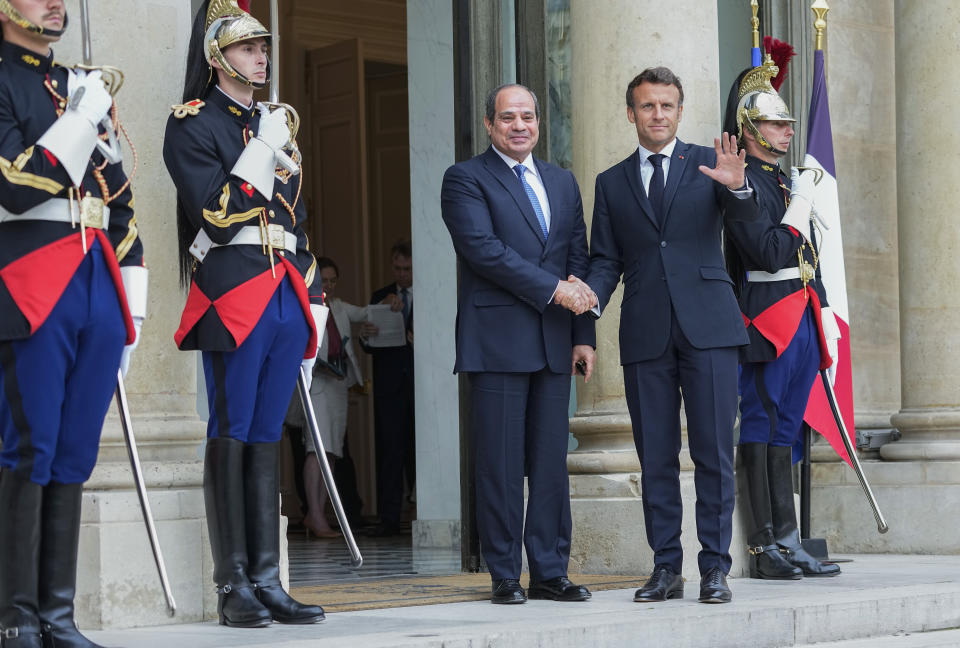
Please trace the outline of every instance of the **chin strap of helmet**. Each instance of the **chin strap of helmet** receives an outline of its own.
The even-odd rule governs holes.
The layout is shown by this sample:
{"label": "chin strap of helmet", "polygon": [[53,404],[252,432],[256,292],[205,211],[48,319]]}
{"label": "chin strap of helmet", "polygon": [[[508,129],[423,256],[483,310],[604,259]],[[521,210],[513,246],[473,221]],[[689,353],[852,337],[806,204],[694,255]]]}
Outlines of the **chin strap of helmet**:
{"label": "chin strap of helmet", "polygon": [[62,28],[58,30],[49,29],[28,20],[7,0],[0,0],[0,12],[7,16],[13,23],[25,30],[38,35],[54,38],[58,38],[62,36],[66,29],[68,24],[68,15],[65,10]]}

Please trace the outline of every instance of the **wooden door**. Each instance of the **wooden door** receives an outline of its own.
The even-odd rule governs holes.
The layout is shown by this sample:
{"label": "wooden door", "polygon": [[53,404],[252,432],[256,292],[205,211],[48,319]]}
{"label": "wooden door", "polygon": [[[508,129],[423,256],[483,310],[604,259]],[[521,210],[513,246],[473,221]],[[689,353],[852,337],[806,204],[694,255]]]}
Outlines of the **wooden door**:
{"label": "wooden door", "polygon": [[410,202],[409,127],[407,77],[406,66],[367,62],[365,66],[366,74],[366,87],[369,201],[371,272],[375,288],[393,282],[390,249],[396,242],[411,239]]}

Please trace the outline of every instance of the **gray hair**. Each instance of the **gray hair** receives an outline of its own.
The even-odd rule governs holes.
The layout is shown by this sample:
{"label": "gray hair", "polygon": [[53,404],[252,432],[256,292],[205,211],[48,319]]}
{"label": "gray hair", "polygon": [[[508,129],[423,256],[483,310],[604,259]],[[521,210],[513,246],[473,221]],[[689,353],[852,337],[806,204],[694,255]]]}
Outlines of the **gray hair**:
{"label": "gray hair", "polygon": [[485,116],[491,123],[495,121],[496,109],[496,100],[498,95],[502,90],[513,87],[521,88],[527,91],[533,99],[535,110],[535,115],[538,120],[540,119],[540,109],[537,97],[531,89],[521,84],[515,83],[506,83],[495,88],[488,93],[485,104]]}

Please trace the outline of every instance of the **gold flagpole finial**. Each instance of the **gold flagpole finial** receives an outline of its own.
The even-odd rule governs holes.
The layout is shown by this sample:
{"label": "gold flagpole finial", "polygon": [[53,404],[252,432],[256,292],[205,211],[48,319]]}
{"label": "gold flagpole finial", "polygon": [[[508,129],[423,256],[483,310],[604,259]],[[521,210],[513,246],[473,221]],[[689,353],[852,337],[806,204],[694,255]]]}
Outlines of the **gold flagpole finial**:
{"label": "gold flagpole finial", "polygon": [[750,4],[752,13],[751,24],[752,28],[753,48],[760,48],[760,43],[759,26],[760,22],[758,16],[759,5],[758,0],[751,0]]}
{"label": "gold flagpole finial", "polygon": [[815,40],[815,50],[822,50],[824,33],[826,26],[826,15],[829,10],[827,0],[814,0],[811,6],[811,10],[815,15],[814,28],[816,33]]}

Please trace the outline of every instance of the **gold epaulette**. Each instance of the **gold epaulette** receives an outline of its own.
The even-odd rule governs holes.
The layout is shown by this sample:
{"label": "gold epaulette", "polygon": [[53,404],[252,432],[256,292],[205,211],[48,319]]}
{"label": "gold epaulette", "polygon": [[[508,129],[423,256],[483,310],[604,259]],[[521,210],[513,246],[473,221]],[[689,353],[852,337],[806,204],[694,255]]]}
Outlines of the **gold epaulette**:
{"label": "gold epaulette", "polygon": [[205,102],[199,99],[195,99],[183,104],[178,104],[171,107],[174,117],[178,119],[182,119],[188,116],[196,116],[199,112],[201,108],[205,106]]}

